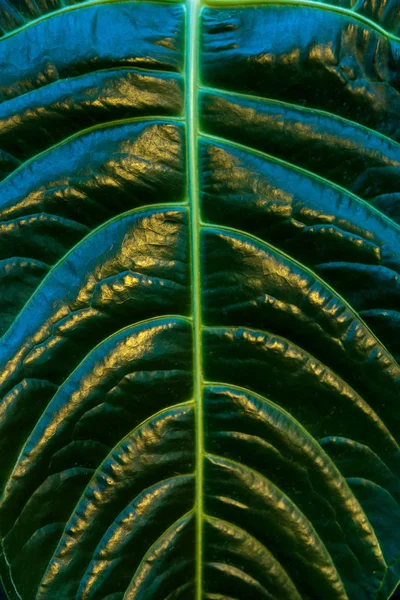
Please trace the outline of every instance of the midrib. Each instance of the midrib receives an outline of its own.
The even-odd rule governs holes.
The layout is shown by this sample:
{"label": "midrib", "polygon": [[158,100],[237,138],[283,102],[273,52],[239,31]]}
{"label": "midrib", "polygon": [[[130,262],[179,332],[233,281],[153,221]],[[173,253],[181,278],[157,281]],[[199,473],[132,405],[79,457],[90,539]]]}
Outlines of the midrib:
{"label": "midrib", "polygon": [[201,600],[202,596],[203,542],[203,474],[204,436],[202,396],[202,355],[201,348],[202,330],[200,264],[199,231],[200,225],[198,179],[198,148],[197,144],[198,130],[198,40],[200,0],[186,0],[186,111],[187,133],[187,162],[190,211],[190,226],[192,277],[192,307],[193,329],[193,359],[195,414],[196,448],[196,493],[195,497],[196,519],[196,599]]}

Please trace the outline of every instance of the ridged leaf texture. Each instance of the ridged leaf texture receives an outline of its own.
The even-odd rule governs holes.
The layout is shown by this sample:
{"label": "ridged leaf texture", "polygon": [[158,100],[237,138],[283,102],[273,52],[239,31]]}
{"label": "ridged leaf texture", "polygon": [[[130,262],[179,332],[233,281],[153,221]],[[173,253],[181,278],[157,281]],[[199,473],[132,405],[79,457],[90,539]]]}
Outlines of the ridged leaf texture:
{"label": "ridged leaf texture", "polygon": [[388,600],[400,579],[399,381],[400,329],[400,8],[398,0],[359,1],[263,0],[251,4],[224,0],[175,2],[120,1],[79,3],[47,0],[0,0],[0,314],[1,341],[0,352],[0,521],[2,580],[10,600]]}

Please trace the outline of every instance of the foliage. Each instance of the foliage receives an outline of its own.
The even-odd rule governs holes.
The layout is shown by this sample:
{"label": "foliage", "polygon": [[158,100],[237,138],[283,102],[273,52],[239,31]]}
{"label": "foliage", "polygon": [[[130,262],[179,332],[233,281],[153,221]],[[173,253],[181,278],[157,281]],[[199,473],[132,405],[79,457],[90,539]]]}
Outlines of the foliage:
{"label": "foliage", "polygon": [[400,13],[395,0],[326,3],[303,0],[198,3],[127,1],[72,3],[1,0],[0,93],[0,267],[1,293],[0,402],[2,578],[9,598],[27,600],[201,600],[387,600],[400,580],[399,502],[400,260],[399,209]]}

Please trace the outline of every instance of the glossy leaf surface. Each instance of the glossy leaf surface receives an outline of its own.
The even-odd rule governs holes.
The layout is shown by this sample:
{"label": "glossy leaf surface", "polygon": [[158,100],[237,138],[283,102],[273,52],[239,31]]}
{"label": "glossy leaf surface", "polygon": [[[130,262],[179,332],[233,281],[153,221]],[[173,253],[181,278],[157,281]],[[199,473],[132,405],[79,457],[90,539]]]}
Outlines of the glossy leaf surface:
{"label": "glossy leaf surface", "polygon": [[127,1],[70,3],[0,0],[0,82],[0,392],[0,523],[2,580],[10,600],[388,600],[400,579],[400,466],[399,462],[400,312],[400,127],[400,11],[396,0],[346,2],[279,1],[187,3]]}

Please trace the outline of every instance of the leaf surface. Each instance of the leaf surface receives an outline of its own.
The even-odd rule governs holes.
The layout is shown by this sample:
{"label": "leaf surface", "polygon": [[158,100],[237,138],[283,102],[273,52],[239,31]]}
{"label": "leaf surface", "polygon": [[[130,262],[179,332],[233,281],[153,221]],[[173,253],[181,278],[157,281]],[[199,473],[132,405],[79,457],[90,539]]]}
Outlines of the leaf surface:
{"label": "leaf surface", "polygon": [[398,126],[400,49],[398,8],[394,1],[346,3],[289,0],[244,2],[88,2],[68,4],[6,0],[0,4],[0,176],[0,431],[0,492],[1,577],[10,600],[325,600],[388,600],[400,579],[400,543],[395,533],[400,519],[399,412],[400,135]]}

